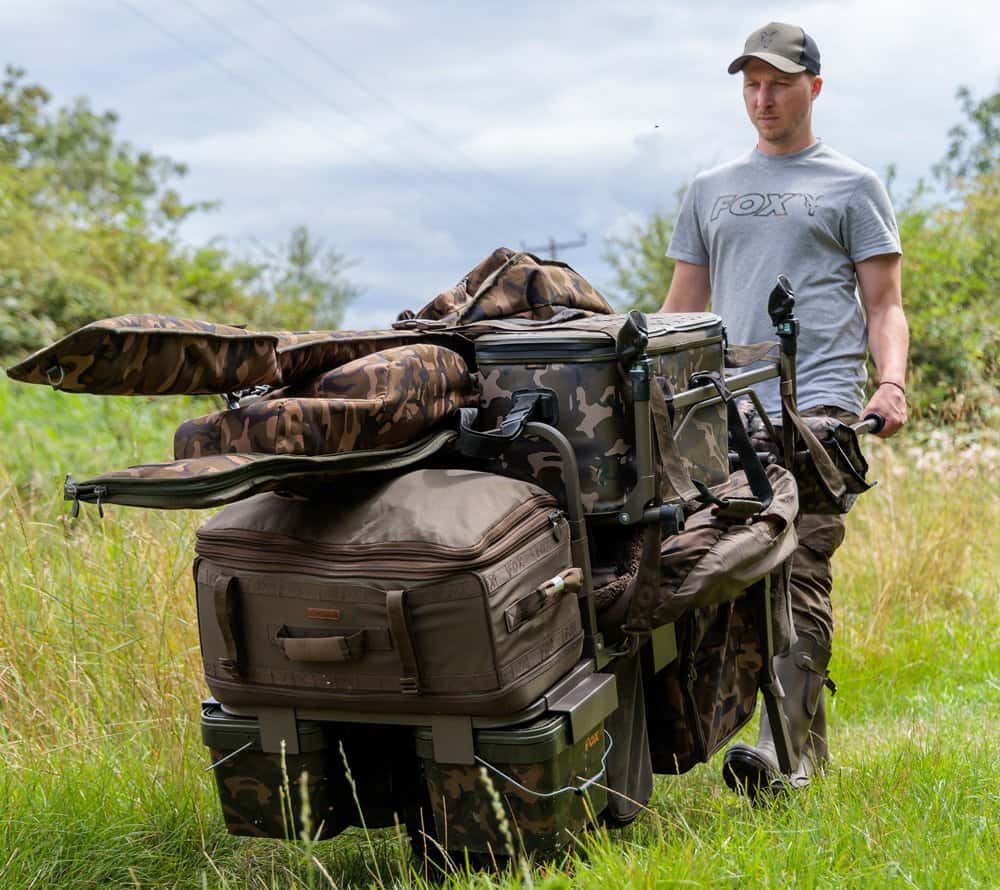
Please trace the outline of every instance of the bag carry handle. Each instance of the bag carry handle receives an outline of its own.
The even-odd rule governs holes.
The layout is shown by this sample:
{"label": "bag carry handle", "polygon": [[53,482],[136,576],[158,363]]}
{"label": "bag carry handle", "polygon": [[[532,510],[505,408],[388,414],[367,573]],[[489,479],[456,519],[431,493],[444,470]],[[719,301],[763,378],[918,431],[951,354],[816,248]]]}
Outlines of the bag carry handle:
{"label": "bag carry handle", "polygon": [[275,638],[286,657],[291,661],[301,662],[342,663],[362,658],[366,650],[366,631],[362,629],[352,634],[314,637],[292,637],[287,627],[283,626],[276,633]]}
{"label": "bag carry handle", "polygon": [[719,507],[717,515],[735,520],[746,519],[761,512],[769,506],[773,498],[773,490],[764,468],[750,440],[734,399],[723,378],[717,371],[701,371],[691,376],[691,383],[710,384],[715,387],[727,409],[727,424],[737,453],[751,489],[754,499],[740,499],[736,498],[720,499],[711,494],[705,486],[698,485],[703,498]]}
{"label": "bag carry handle", "polygon": [[485,431],[474,430],[472,425],[477,415],[477,409],[466,408],[460,409],[460,429],[457,449],[463,456],[484,459],[497,458],[513,442],[522,435],[528,422],[539,421],[553,425],[558,423],[558,398],[552,390],[544,389],[516,391],[513,395],[513,403],[507,414],[493,430]]}
{"label": "bag carry handle", "polygon": [[213,599],[216,619],[225,650],[225,655],[217,658],[218,667],[234,679],[239,679],[242,673],[241,656],[241,648],[239,636],[241,614],[238,582],[235,577],[223,574],[217,577],[213,586]]}
{"label": "bag carry handle", "polygon": [[504,613],[507,630],[511,633],[526,622],[534,618],[551,605],[568,593],[577,594],[581,588],[583,579],[582,571],[574,566],[545,581],[531,593],[514,603]]}

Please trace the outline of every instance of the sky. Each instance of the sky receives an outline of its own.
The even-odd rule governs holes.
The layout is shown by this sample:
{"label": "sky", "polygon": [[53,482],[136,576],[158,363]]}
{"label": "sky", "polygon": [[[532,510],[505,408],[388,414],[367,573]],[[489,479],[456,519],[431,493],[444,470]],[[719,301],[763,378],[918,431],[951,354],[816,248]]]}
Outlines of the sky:
{"label": "sky", "polygon": [[541,248],[549,242],[587,242],[559,254],[598,288],[612,291],[607,241],[675,205],[675,193],[698,171],[752,150],[756,137],[743,111],[739,79],[725,73],[751,31],[771,20],[797,23],[815,38],[821,52],[825,86],[814,110],[814,130],[823,140],[882,174],[896,165],[895,196],[904,197],[946,150],[948,129],[961,118],[954,91],[964,83],[980,98],[1000,86],[1000,4],[986,0],[761,3],[695,2],[467,2],[360,0],[0,0],[4,57],[51,91],[57,105],[85,95],[95,109],[117,111],[122,139],[189,165],[180,189],[185,199],[219,201],[219,208],[188,220],[181,235],[193,245],[216,239],[241,255],[273,249],[300,223],[353,262],[347,275],[363,291],[343,320],[346,328],[385,327],[404,309],[416,309],[453,284],[497,246]]}

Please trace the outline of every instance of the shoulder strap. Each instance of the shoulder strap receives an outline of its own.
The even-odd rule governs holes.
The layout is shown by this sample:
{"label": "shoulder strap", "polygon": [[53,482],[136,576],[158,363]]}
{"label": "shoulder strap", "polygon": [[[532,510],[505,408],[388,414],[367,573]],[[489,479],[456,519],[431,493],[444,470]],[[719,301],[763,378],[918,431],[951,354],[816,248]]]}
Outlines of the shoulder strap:
{"label": "shoulder strap", "polygon": [[728,425],[731,439],[749,483],[754,499],[720,499],[710,494],[705,486],[699,486],[703,498],[707,497],[717,504],[720,516],[733,519],[744,519],[757,514],[770,505],[773,498],[773,490],[764,468],[750,440],[735,401],[722,376],[716,371],[707,371],[694,374],[690,380],[703,385],[709,384],[715,387],[726,406]]}

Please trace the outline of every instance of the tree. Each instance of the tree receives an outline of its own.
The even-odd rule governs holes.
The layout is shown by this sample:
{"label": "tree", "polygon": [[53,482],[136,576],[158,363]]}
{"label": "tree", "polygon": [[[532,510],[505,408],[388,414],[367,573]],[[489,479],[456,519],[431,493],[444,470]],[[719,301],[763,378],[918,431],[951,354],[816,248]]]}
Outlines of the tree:
{"label": "tree", "polygon": [[286,244],[282,246],[281,253],[268,252],[269,260],[260,269],[254,288],[262,299],[262,308],[270,315],[282,318],[287,327],[297,329],[315,326],[335,328],[341,323],[344,309],[358,294],[358,290],[343,277],[351,262],[342,254],[326,247],[304,226],[296,226],[292,231]]}
{"label": "tree", "polygon": [[676,218],[687,187],[683,186],[675,195],[675,207],[670,213],[654,213],[645,223],[633,223],[626,237],[608,239],[604,257],[611,266],[615,275],[611,289],[612,299],[623,309],[638,309],[644,312],[656,312],[662,305],[668,291],[674,268],[674,260],[666,255]]}
{"label": "tree", "polygon": [[182,243],[177,231],[191,215],[212,209],[213,203],[185,203],[176,187],[187,168],[171,159],[136,149],[117,136],[118,118],[113,112],[95,113],[84,99],[53,112],[46,89],[26,82],[23,70],[8,67],[0,88],[0,357],[24,353],[94,319],[143,310],[251,325],[260,328],[306,328],[339,323],[344,305],[358,293],[342,275],[348,264],[343,256],[322,246],[304,227],[294,230],[286,248],[263,263],[237,257],[215,242],[193,248]]}
{"label": "tree", "polygon": [[1000,366],[1000,337],[995,320],[1000,314],[1000,234],[997,230],[1000,204],[1000,90],[976,102],[967,86],[956,92],[965,121],[950,128],[947,155],[933,169],[935,177],[944,185],[946,200],[927,204],[919,187],[900,214],[900,226],[906,255],[903,267],[903,284],[911,330],[912,401],[918,414],[949,420],[991,421],[1000,416],[1000,398],[995,384]]}
{"label": "tree", "polygon": [[935,175],[952,185],[960,188],[963,181],[988,174],[997,167],[1000,156],[1000,90],[976,103],[968,86],[960,86],[955,95],[967,120],[952,127],[948,132],[949,144],[945,157],[934,168]]}

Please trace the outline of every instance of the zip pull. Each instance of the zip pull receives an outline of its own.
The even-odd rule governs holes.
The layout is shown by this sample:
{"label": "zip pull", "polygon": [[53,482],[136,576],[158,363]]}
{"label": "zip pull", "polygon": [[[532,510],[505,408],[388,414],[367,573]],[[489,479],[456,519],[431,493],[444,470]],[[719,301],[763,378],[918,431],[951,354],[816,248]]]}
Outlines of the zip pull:
{"label": "zip pull", "polygon": [[557,542],[561,542],[561,532],[560,523],[565,514],[562,510],[552,510],[547,516],[547,519],[550,525],[554,540]]}

